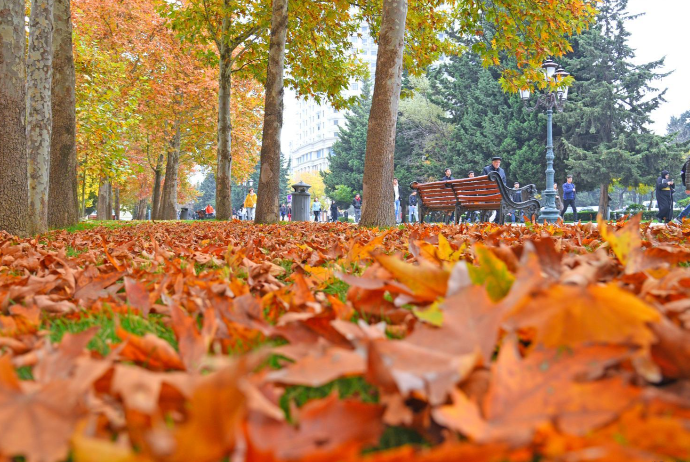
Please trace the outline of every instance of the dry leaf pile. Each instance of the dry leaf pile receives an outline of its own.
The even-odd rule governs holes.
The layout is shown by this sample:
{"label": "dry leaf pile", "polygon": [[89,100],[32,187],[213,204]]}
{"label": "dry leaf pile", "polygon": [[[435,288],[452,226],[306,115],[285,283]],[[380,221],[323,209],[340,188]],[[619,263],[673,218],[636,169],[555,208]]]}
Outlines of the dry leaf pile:
{"label": "dry leaf pile", "polygon": [[[565,226],[418,226],[381,231],[336,224],[295,223],[268,227],[242,223],[162,223],[75,232],[56,231],[29,241],[0,234],[0,461],[22,455],[27,462],[86,461],[126,462],[307,461],[533,461],[690,461],[690,227],[640,225],[639,218],[613,224]],[[158,323],[162,333],[141,335],[131,328],[131,318]],[[111,329],[105,349],[94,347],[107,322]],[[104,325],[89,327],[88,320],[102,319]],[[53,340],[58,325],[62,331],[59,341]]]}

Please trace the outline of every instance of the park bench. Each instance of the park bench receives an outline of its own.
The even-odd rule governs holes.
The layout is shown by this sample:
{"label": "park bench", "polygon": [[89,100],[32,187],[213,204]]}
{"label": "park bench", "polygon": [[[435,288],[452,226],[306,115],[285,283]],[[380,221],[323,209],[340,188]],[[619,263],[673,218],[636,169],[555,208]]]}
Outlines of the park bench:
{"label": "park bench", "polygon": [[[432,211],[455,211],[455,224],[458,223],[461,215],[466,212],[483,211],[481,212],[498,211],[500,224],[504,224],[505,216],[515,210],[520,210],[531,219],[539,213],[540,204],[534,197],[537,190],[534,185],[529,185],[516,189],[507,187],[496,172],[492,172],[487,175],[477,177],[425,183],[412,182],[410,188],[417,190],[419,195],[419,210],[420,222],[424,222],[425,214]],[[518,191],[522,192],[523,201],[518,203],[512,200],[513,194]]]}

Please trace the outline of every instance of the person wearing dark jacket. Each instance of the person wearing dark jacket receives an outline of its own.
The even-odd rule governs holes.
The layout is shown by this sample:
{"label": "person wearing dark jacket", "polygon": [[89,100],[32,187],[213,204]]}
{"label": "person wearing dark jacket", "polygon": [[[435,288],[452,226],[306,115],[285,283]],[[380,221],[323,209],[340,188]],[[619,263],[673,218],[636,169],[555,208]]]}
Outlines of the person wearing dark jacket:
{"label": "person wearing dark jacket", "polygon": [[561,217],[563,217],[566,211],[569,206],[572,208],[574,216],[574,222],[578,222],[577,209],[575,203],[576,192],[576,188],[574,184],[572,175],[568,175],[566,183],[564,183],[562,187],[563,191],[563,208],[561,211]]}
{"label": "person wearing dark jacket", "polygon": [[500,167],[502,158],[498,156],[494,156],[491,160],[492,160],[491,164],[484,167],[481,175],[487,175],[492,172],[497,172],[505,185],[507,182],[505,171]]}
{"label": "person wearing dark jacket", "polygon": [[356,195],[352,202],[352,205],[354,209],[355,217],[355,222],[357,223],[360,221],[361,215],[362,200],[361,195],[357,194]]}
{"label": "person wearing dark jacket", "polygon": [[415,220],[414,222],[419,222],[418,211],[418,198],[416,190],[413,190],[408,199],[408,222],[413,224],[413,216]]}
{"label": "person wearing dark jacket", "polygon": [[[513,202],[519,203],[523,201],[522,198],[522,193],[523,192],[519,191],[520,186],[519,182],[516,181],[514,184],[515,191],[511,194],[511,198]],[[515,223],[519,213],[519,221],[524,223],[524,212],[517,210],[513,210],[511,214],[512,222]]]}
{"label": "person wearing dark jacket", "polygon": [[[690,195],[690,178],[687,174],[690,169],[690,157],[684,164],[681,170],[681,179],[682,183],[685,188],[686,195]],[[690,215],[690,205],[686,206],[675,221],[682,223],[682,219]]]}
{"label": "person wearing dark jacket", "polygon": [[672,218],[673,193],[675,188],[673,180],[669,179],[669,173],[667,170],[663,170],[657,180],[656,188],[657,200],[659,211],[657,215],[657,218],[667,224]]}
{"label": "person wearing dark jacket", "polygon": [[285,221],[287,214],[287,207],[285,204],[281,204],[280,209],[280,211],[281,221]]}
{"label": "person wearing dark jacket", "polygon": [[444,177],[439,181],[449,181],[454,179],[452,176],[451,170],[450,168],[446,168],[444,172]]}
{"label": "person wearing dark jacket", "polygon": [[332,222],[337,222],[338,220],[338,212],[337,203],[334,201],[332,201],[330,208]]}

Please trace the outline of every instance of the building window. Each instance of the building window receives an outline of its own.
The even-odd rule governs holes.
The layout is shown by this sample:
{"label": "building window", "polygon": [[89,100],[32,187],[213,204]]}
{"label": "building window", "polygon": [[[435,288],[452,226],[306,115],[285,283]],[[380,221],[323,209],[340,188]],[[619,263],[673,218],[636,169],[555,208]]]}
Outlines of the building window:
{"label": "building window", "polygon": [[337,119],[333,121],[333,124],[336,126],[340,125],[339,124],[339,122]]}

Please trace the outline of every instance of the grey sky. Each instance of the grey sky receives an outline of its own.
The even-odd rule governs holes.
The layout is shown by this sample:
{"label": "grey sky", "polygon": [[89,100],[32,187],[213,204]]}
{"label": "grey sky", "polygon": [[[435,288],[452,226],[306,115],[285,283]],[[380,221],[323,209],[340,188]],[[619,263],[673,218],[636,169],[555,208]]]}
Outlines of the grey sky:
{"label": "grey sky", "polygon": [[690,0],[629,0],[627,10],[631,13],[645,13],[644,15],[628,23],[627,27],[631,35],[629,42],[632,48],[636,50],[636,62],[640,64],[666,57],[664,71],[675,71],[660,82],[660,88],[667,88],[666,101],[652,115],[654,131],[660,134],[666,134],[666,127],[672,116],[677,116],[690,109],[690,86],[688,82],[690,75],[690,54],[688,50],[688,19],[690,15]]}

